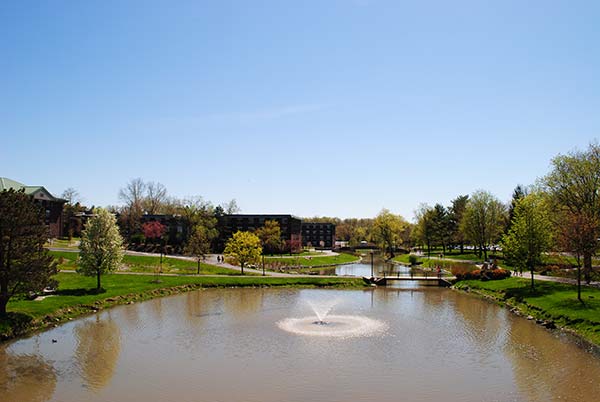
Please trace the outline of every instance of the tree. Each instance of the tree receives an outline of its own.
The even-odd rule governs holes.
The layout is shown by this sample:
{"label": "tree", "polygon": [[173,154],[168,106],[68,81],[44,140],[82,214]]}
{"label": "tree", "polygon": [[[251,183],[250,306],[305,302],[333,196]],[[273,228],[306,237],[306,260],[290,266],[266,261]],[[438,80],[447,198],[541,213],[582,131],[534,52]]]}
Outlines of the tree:
{"label": "tree", "polygon": [[441,245],[444,255],[446,252],[446,247],[448,243],[449,239],[449,228],[450,224],[449,217],[447,210],[441,204],[437,203],[433,208],[432,222],[433,224],[434,239],[436,240],[437,245]]}
{"label": "tree", "polygon": [[77,190],[73,188],[66,188],[60,197],[67,201],[63,208],[63,227],[70,241],[74,235],[80,235],[81,227],[81,217],[77,214],[86,210],[80,203],[81,198]]}
{"label": "tree", "polygon": [[81,202],[81,198],[79,192],[73,188],[68,188],[63,191],[63,192],[61,196],[62,199],[66,200],[67,204],[72,205],[74,205],[80,202]]}
{"label": "tree", "polygon": [[262,246],[264,251],[268,253],[272,254],[281,250],[282,245],[281,236],[281,231],[280,226],[278,222],[274,220],[265,220],[263,227],[257,229],[255,233],[261,241]]}
{"label": "tree", "polygon": [[56,283],[51,277],[57,273],[56,263],[43,246],[48,237],[48,230],[44,223],[44,217],[42,212],[22,190],[9,189],[0,192],[0,316],[6,316],[6,306],[11,297],[31,291],[36,292]]}
{"label": "tree", "polygon": [[389,249],[390,257],[394,257],[394,250],[397,245],[401,244],[402,240],[401,236],[403,231],[408,224],[402,216],[392,214],[388,209],[382,209],[374,220],[373,231],[374,237],[384,246],[382,247]]}
{"label": "tree", "polygon": [[120,216],[120,222],[125,229],[125,233],[128,238],[135,234],[139,233],[141,222],[141,217],[144,211],[144,200],[146,189],[146,185],[141,178],[131,179],[126,186],[119,191],[119,199],[125,203],[125,207]]}
{"label": "tree", "polygon": [[143,198],[143,202],[144,208],[147,213],[152,215],[159,214],[163,208],[167,200],[167,191],[166,187],[162,184],[157,182],[149,182],[145,184],[145,195]]}
{"label": "tree", "polygon": [[221,204],[221,208],[224,212],[226,214],[235,214],[240,213],[241,210],[237,203],[235,199],[233,199],[228,202]]}
{"label": "tree", "polygon": [[189,239],[185,249],[185,253],[196,258],[197,260],[197,273],[200,274],[200,263],[202,259],[204,259],[205,255],[209,253],[212,239],[216,236],[212,235],[209,228],[208,230],[205,226],[199,225],[194,228],[194,229]]}
{"label": "tree", "polygon": [[248,264],[259,264],[262,249],[259,238],[254,233],[238,231],[228,240],[224,251],[224,255],[230,258],[235,264],[239,264],[241,268],[241,273],[244,274],[244,267]]}
{"label": "tree", "polygon": [[522,268],[528,268],[531,273],[531,289],[534,290],[534,270],[542,261],[542,254],[551,249],[553,234],[553,229],[547,202],[542,194],[538,193],[533,193],[519,199],[515,203],[511,225],[509,232],[503,236],[502,243],[503,251],[508,261],[519,268],[522,273]]}
{"label": "tree", "polygon": [[115,271],[119,266],[122,260],[123,254],[123,240],[119,232],[114,215],[103,209],[99,208],[94,211],[94,215],[87,223],[81,237],[79,263],[77,272],[89,276],[96,276],[97,280],[97,291],[101,291],[101,275],[107,273]]}
{"label": "tree", "polygon": [[464,249],[465,238],[463,233],[460,229],[461,224],[469,197],[468,195],[462,195],[452,200],[452,204],[449,210],[449,229],[451,242],[455,244],[460,246],[460,252],[463,253]]}
{"label": "tree", "polygon": [[498,241],[503,230],[503,226],[505,223],[505,207],[498,199],[488,192],[479,190],[472,195],[467,204],[461,224],[461,230],[467,239],[477,246],[479,257],[483,254],[485,259],[488,259],[487,252],[489,246]]}
{"label": "tree", "polygon": [[146,239],[160,239],[164,235],[166,230],[166,226],[157,221],[151,221],[143,224],[142,227],[142,231]]}
{"label": "tree", "polygon": [[413,235],[415,241],[427,247],[428,257],[431,253],[431,248],[433,244],[435,235],[435,230],[434,217],[435,213],[434,209],[426,204],[421,204],[415,213],[417,223]]}
{"label": "tree", "polygon": [[[571,222],[575,221],[579,223],[582,233],[576,236],[582,239],[589,237],[589,241],[577,242],[582,248],[571,252],[581,252],[583,259],[583,264],[585,279],[588,284],[591,280],[592,264],[592,257],[598,249],[599,245],[598,239],[600,235],[600,196],[600,146],[596,143],[591,143],[586,151],[576,151],[566,155],[559,155],[552,160],[552,170],[543,180],[547,190],[552,197],[555,208],[559,213],[555,216],[568,216]],[[582,231],[591,232],[586,234]]]}
{"label": "tree", "polygon": [[557,242],[560,249],[571,253],[575,256],[577,263],[578,300],[582,302],[581,295],[581,260],[586,251],[591,252],[596,249],[597,238],[597,234],[600,227],[600,222],[595,217],[589,217],[584,214],[574,214],[566,209],[558,210],[558,213],[553,214],[554,218],[554,222],[557,227]]}
{"label": "tree", "polygon": [[507,224],[505,229],[506,233],[508,233],[512,224],[514,216],[514,211],[518,202],[527,195],[527,189],[523,186],[519,184],[515,188],[513,192],[512,197],[511,203],[509,207],[507,220]]}

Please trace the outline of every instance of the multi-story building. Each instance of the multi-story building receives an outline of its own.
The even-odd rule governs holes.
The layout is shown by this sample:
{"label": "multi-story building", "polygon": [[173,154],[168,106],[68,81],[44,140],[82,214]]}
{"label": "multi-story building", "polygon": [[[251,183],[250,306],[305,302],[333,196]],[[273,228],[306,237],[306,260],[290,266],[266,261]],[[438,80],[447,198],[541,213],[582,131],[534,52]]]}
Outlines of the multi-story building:
{"label": "multi-story building", "polygon": [[7,178],[0,177],[0,191],[11,189],[18,190],[24,190],[25,194],[29,195],[34,203],[40,206],[44,212],[45,223],[48,227],[50,237],[61,237],[63,233],[62,211],[66,200],[54,196],[42,186],[28,186]]}
{"label": "multi-story building", "polygon": [[248,214],[232,214],[221,216],[218,221],[218,227],[219,237],[217,243],[217,250],[223,250],[226,242],[236,231],[248,231],[252,232],[264,226],[266,220],[271,220],[278,222],[281,230],[281,238],[287,250],[298,251],[301,249],[302,241],[302,223],[301,219],[290,215],[280,214],[282,215],[258,214],[254,215]]}
{"label": "multi-story building", "polygon": [[305,247],[311,247],[329,249],[333,248],[335,244],[335,231],[336,225],[332,223],[310,222],[302,222],[302,245]]}

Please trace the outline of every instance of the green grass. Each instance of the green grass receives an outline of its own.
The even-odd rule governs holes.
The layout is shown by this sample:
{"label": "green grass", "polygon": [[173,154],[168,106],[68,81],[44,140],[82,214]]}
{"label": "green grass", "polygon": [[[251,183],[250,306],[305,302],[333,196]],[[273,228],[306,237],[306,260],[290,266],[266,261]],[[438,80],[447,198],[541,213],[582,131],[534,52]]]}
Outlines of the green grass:
{"label": "green grass", "polygon": [[[137,272],[154,273],[160,265],[160,257],[152,256],[124,255],[123,262],[120,271]],[[162,273],[189,274],[196,274],[197,270],[197,262],[168,257],[163,257]],[[59,269],[64,270],[75,270],[77,267],[77,261],[78,253],[59,251],[50,251],[50,254],[54,256],[59,262]],[[239,271],[217,266],[200,263],[200,275],[241,275]],[[246,273],[250,276],[255,274]]]}
{"label": "green grass", "polygon": [[513,278],[494,281],[479,281],[475,280],[461,281],[455,285],[460,289],[470,289],[499,301],[519,308],[523,313],[541,319],[554,321],[557,325],[569,328],[595,344],[600,346],[600,289],[587,287],[582,288],[583,304],[577,300],[577,289],[574,285],[543,281],[535,281],[535,291],[530,291],[530,280],[523,278]]}
{"label": "green grass", "polygon": [[286,265],[308,267],[312,267],[326,265],[343,264],[358,261],[359,257],[350,254],[342,253],[336,256],[310,256],[310,258],[303,256],[280,257],[276,258],[268,257],[264,258],[266,263],[278,263]]}
{"label": "green grass", "polygon": [[74,238],[70,241],[67,239],[52,239],[52,241],[45,244],[45,247],[61,248],[68,249],[78,250],[78,246],[80,239],[81,238]]}
{"label": "green grass", "polygon": [[[360,278],[288,277],[236,276],[225,277],[193,276],[160,276],[160,283],[156,283],[154,275],[136,275],[130,274],[106,275],[102,277],[102,286],[106,291],[99,294],[95,292],[96,279],[72,273],[58,273],[55,278],[59,281],[57,294],[40,301],[12,298],[7,307],[10,315],[8,319],[0,320],[0,339],[14,337],[88,313],[117,304],[124,304],[200,288],[227,287],[328,287],[361,288],[365,285]],[[16,331],[13,327],[18,320],[20,326]]]}

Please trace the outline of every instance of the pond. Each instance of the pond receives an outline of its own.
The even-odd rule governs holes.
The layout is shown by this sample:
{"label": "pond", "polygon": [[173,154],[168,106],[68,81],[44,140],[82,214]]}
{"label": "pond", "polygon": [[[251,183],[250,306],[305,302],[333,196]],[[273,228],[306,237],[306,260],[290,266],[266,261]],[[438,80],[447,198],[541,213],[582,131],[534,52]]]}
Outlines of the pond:
{"label": "pond", "polygon": [[62,401],[261,401],[462,401],[597,401],[600,394],[600,360],[563,335],[546,330],[497,306],[448,289],[426,287],[414,289],[380,288],[364,290],[278,289],[238,289],[204,290],[115,308],[71,322],[32,337],[0,345],[0,393],[3,402]]}

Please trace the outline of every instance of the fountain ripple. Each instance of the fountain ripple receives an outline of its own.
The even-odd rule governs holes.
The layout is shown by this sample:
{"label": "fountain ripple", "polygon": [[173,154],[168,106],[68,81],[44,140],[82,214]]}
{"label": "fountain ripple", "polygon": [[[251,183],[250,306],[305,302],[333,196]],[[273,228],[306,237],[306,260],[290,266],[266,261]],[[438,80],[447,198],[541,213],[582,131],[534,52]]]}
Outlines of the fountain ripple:
{"label": "fountain ripple", "polygon": [[387,325],[381,321],[362,316],[348,315],[327,315],[326,321],[315,321],[315,317],[293,318],[287,318],[277,322],[278,327],[283,330],[298,335],[313,336],[346,338],[371,336],[383,333],[387,329]]}

